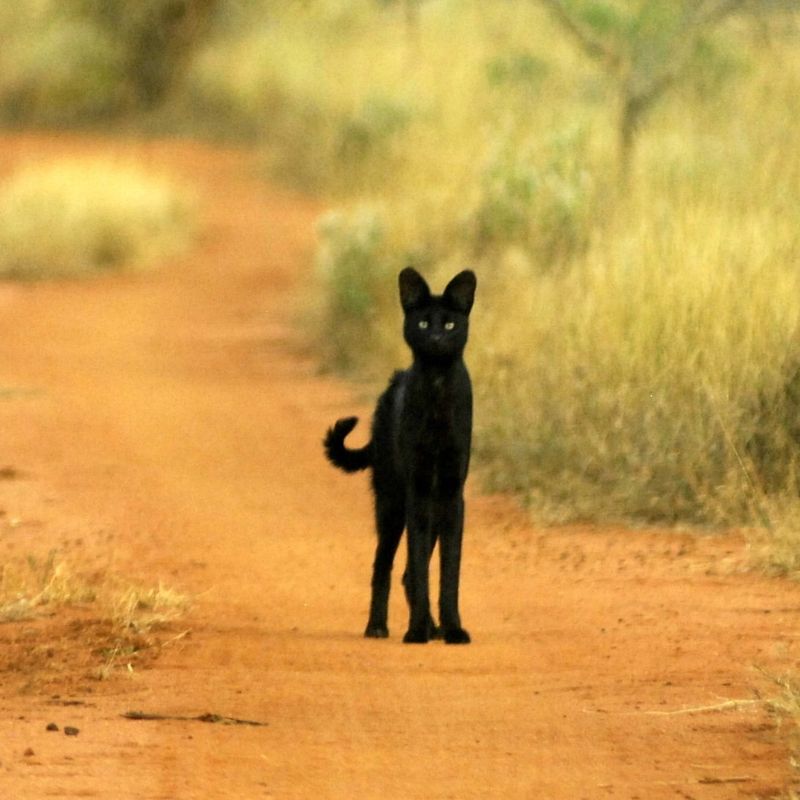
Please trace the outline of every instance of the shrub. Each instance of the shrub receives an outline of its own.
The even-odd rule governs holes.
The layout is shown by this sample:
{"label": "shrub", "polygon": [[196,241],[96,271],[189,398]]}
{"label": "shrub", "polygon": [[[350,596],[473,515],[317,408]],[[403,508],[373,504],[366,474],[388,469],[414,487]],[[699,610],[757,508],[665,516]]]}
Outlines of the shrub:
{"label": "shrub", "polygon": [[113,41],[119,49],[126,82],[138,107],[146,109],[154,107],[163,100],[183,72],[194,51],[209,33],[214,15],[220,4],[219,0],[138,0],[134,3],[123,0],[67,0],[64,4],[68,13]]}
{"label": "shrub", "polygon": [[210,32],[220,0],[142,0],[132,3],[121,0],[34,0],[23,4],[6,4],[7,8],[0,9],[0,23],[4,32],[3,50],[0,54],[0,109],[6,120],[16,123],[77,124],[111,118],[126,112],[152,109],[164,100],[183,76],[196,50]]}
{"label": "shrub", "polygon": [[349,213],[331,211],[320,219],[317,226],[319,241],[316,263],[323,294],[323,313],[319,325],[321,343],[328,363],[341,369],[364,368],[380,346],[380,316],[393,292],[390,288],[396,276],[398,262],[386,252],[386,228],[381,212],[366,205]]}
{"label": "shrub", "polygon": [[545,269],[583,250],[588,245],[590,217],[593,203],[593,182],[582,155],[582,136],[579,129],[574,128],[564,132],[548,136],[544,143],[527,142],[521,145],[511,139],[501,138],[494,148],[478,180],[477,198],[467,217],[466,234],[476,254],[481,255],[487,250],[501,250],[509,245],[523,245]]}
{"label": "shrub", "polygon": [[525,94],[535,94],[548,71],[547,62],[528,50],[518,50],[513,52],[499,54],[488,60],[485,66],[486,78],[491,87],[519,89],[523,90]]}
{"label": "shrub", "polygon": [[86,275],[127,266],[142,266],[172,254],[189,242],[192,226],[192,204],[185,193],[166,181],[144,173],[135,168],[106,161],[64,160],[26,169],[14,175],[0,186],[0,276],[27,279]]}
{"label": "shrub", "polygon": [[786,480],[797,468],[800,449],[791,439],[797,425],[789,414],[759,418],[755,411],[760,396],[786,396],[784,364],[792,361],[800,312],[800,279],[787,255],[800,246],[799,234],[774,235],[763,219],[734,219],[731,209],[689,204],[657,222],[632,204],[573,270],[541,278],[523,259],[514,272],[508,263],[495,265],[500,274],[483,281],[488,332],[481,331],[481,315],[476,313],[475,382],[480,406],[477,451],[492,486],[515,489],[554,517],[719,522],[756,518],[765,491],[764,470],[753,458],[749,447],[757,433],[783,448],[768,447],[768,462]]}
{"label": "shrub", "polygon": [[340,127],[338,149],[338,156],[350,167],[367,157],[385,152],[393,139],[406,130],[412,117],[412,113],[409,107],[393,98],[378,94],[374,94],[367,97],[353,115],[344,119]]}
{"label": "shrub", "polygon": [[7,121],[18,123],[34,120],[52,124],[94,121],[118,113],[128,105],[128,96],[124,87],[123,55],[117,42],[110,36],[85,21],[74,19],[59,20],[55,18],[43,21],[35,35],[11,37],[0,56],[0,112]]}

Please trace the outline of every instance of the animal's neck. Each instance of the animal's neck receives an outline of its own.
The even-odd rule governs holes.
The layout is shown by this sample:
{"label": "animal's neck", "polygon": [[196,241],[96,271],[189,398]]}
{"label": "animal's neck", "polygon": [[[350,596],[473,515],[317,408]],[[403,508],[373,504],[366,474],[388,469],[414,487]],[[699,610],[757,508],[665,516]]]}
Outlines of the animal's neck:
{"label": "animal's neck", "polygon": [[419,373],[424,379],[439,383],[444,379],[455,373],[463,364],[461,354],[439,358],[427,356],[421,356],[415,352],[413,360],[413,369]]}

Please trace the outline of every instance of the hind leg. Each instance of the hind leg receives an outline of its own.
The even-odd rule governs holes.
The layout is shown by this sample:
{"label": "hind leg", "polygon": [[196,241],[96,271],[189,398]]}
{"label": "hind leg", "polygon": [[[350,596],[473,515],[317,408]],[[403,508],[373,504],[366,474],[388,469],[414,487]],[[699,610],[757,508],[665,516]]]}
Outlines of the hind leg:
{"label": "hind leg", "polygon": [[402,641],[408,643],[425,643],[429,641],[435,627],[431,614],[429,594],[429,564],[434,542],[431,509],[431,499],[427,492],[413,492],[409,493],[407,516],[408,528],[407,536],[408,556],[406,575],[404,581],[410,611],[409,628]]}
{"label": "hind leg", "polygon": [[365,637],[384,638],[388,637],[388,602],[390,590],[391,575],[394,559],[405,524],[405,511],[403,501],[384,494],[376,494],[376,523],[378,538],[371,585],[372,591],[369,619],[365,631]]}

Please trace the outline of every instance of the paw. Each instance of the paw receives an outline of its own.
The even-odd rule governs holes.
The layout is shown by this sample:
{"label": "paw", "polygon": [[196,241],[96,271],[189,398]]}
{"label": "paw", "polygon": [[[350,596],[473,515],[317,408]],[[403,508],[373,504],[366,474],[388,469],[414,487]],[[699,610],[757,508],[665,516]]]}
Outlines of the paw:
{"label": "paw", "polygon": [[429,632],[427,627],[420,630],[410,629],[408,630],[403,639],[403,643],[414,643],[423,644],[429,642]]}
{"label": "paw", "polygon": [[388,638],[389,634],[388,628],[384,625],[378,624],[368,624],[364,634],[365,637],[370,638]]}
{"label": "paw", "polygon": [[464,628],[453,628],[444,630],[444,637],[445,643],[450,644],[465,644],[470,643],[471,639],[469,634]]}

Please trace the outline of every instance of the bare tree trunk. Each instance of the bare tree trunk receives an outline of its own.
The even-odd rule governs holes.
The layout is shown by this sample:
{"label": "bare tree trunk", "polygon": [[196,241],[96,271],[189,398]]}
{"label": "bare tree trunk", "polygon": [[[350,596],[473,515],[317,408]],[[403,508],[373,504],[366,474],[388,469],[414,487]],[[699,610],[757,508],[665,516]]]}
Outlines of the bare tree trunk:
{"label": "bare tree trunk", "polygon": [[636,102],[636,98],[624,92],[621,101],[620,113],[618,128],[618,177],[620,185],[624,187],[629,183],[634,154],[636,139],[636,134],[640,126],[642,113],[641,106]]}
{"label": "bare tree trunk", "polygon": [[631,53],[613,48],[594,33],[569,7],[563,0],[539,0],[551,13],[587,56],[600,63],[616,80],[619,93],[619,113],[617,133],[620,183],[623,187],[629,180],[638,132],[648,111],[682,75],[689,64],[698,40],[704,32],[718,24],[743,7],[748,0],[695,0],[686,6],[683,20],[671,39],[671,55],[651,71],[636,71],[636,64],[631,62]]}
{"label": "bare tree trunk", "polygon": [[624,187],[629,181],[639,131],[644,121],[645,116],[677,78],[678,72],[667,71],[660,76],[652,78],[644,87],[637,87],[635,78],[630,75],[620,83],[620,106],[618,126],[618,163],[620,184]]}

